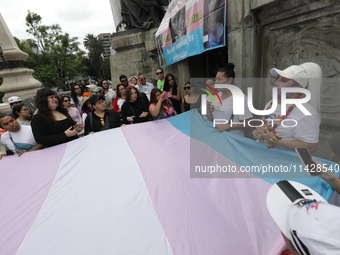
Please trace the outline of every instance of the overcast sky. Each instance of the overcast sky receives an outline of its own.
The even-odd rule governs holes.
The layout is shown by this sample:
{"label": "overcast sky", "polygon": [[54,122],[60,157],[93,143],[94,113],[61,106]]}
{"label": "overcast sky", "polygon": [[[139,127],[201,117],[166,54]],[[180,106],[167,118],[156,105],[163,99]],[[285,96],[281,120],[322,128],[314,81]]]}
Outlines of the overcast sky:
{"label": "overcast sky", "polygon": [[31,37],[26,32],[25,18],[29,10],[40,15],[42,18],[42,24],[46,25],[59,24],[63,32],[67,32],[73,37],[78,37],[78,40],[81,44],[81,48],[84,49],[82,43],[84,38],[88,33],[96,35],[103,33],[111,33],[115,31],[115,27],[113,19],[109,0],[0,0],[0,11],[12,35],[20,39],[27,39]]}

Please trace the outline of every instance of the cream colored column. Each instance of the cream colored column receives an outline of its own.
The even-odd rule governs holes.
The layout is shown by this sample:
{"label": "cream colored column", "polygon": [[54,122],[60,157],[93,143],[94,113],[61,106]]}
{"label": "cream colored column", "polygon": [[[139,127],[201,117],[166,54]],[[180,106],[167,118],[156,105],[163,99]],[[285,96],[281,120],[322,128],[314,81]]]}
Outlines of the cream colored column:
{"label": "cream colored column", "polygon": [[[4,69],[0,71],[0,75],[3,79],[3,83],[0,87],[0,91],[5,93],[5,97],[3,99],[4,104],[0,104],[0,112],[3,113],[11,111],[7,102],[8,97],[13,96],[18,96],[22,99],[32,98],[35,96],[36,92],[41,86],[42,84],[31,75],[35,71],[27,68],[19,67]],[[21,51],[19,48],[0,13],[0,43],[2,47],[4,56],[6,62],[17,61],[24,61],[28,58],[28,54]],[[0,57],[0,62],[3,62],[1,58]]]}

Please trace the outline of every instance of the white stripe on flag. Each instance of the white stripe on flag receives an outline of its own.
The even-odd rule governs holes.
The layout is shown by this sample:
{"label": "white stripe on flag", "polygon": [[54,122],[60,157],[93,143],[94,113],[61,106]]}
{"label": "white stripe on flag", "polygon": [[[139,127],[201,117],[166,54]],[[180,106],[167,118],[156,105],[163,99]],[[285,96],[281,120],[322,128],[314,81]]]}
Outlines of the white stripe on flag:
{"label": "white stripe on flag", "polygon": [[17,254],[22,255],[32,254],[37,255],[60,255],[129,254],[142,254],[155,255],[173,254],[159,222],[148,193],[133,155],[130,150],[120,129],[114,129],[91,135],[68,144],[63,160],[50,193],[41,211]]}

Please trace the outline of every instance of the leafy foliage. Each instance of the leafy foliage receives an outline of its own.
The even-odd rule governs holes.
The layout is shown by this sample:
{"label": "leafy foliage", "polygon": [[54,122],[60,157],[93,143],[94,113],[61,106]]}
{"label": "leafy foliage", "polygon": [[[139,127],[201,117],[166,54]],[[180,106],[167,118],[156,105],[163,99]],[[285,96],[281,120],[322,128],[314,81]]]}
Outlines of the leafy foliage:
{"label": "leafy foliage", "polygon": [[94,36],[93,34],[87,34],[85,38],[84,39],[84,47],[89,51],[88,55],[89,59],[89,64],[94,68],[95,72],[95,76],[99,78],[106,78],[104,72],[104,68],[103,63],[104,61],[102,55],[103,57],[104,50],[102,42],[99,40],[98,36]]}
{"label": "leafy foliage", "polygon": [[[65,85],[67,80],[73,77],[81,74],[86,70],[86,66],[84,64],[84,54],[86,53],[79,48],[79,42],[77,42],[78,37],[72,37],[67,33],[63,33],[61,27],[57,24],[47,26],[42,24],[42,17],[35,13],[28,11],[26,18],[27,33],[33,36],[35,40],[27,40],[26,43],[30,49],[31,44],[38,44],[39,52],[36,56],[29,49],[30,61],[34,60],[32,67],[35,71],[34,75],[36,79],[40,80],[44,86],[61,88],[66,89]],[[26,46],[22,45],[25,51]]]}

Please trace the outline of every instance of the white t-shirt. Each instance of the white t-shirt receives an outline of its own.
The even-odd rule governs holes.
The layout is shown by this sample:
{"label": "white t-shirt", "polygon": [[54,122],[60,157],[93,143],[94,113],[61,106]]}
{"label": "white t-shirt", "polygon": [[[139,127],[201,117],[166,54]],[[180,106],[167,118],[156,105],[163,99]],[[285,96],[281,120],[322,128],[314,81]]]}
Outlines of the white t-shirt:
{"label": "white t-shirt", "polygon": [[114,90],[110,89],[109,88],[108,93],[105,94],[105,96],[112,100],[112,99],[116,97],[116,92]]}
{"label": "white t-shirt", "polygon": [[139,90],[137,91],[145,93],[148,99],[149,100],[150,100],[150,96],[151,90],[155,87],[150,83],[146,82],[146,84],[144,85],[138,85],[134,86]]}
{"label": "white t-shirt", "polygon": [[[304,103],[303,106],[313,115],[305,115],[298,107],[294,107],[290,114],[286,118],[283,123],[285,125],[282,125],[282,121],[275,130],[278,136],[282,136],[282,140],[300,140],[304,142],[311,143],[317,143],[319,136],[319,128],[321,120],[320,116],[314,108],[308,103]],[[269,117],[271,119],[276,119],[278,115],[281,115],[281,106],[279,103],[274,113],[270,114]],[[268,102],[264,109],[268,108],[271,102]],[[286,109],[287,111],[290,105],[286,105]],[[293,126],[296,124],[295,128]]]}
{"label": "white t-shirt", "polygon": [[78,110],[80,112],[81,112],[82,106],[82,100],[83,96],[77,97],[78,99],[78,103],[76,106],[74,101],[73,98],[70,98],[70,104],[74,104]]}
{"label": "white t-shirt", "polygon": [[117,104],[120,111],[121,109],[121,108],[125,101],[125,97],[124,99],[120,98],[117,100]]}
{"label": "white t-shirt", "polygon": [[[216,104],[213,103],[211,98],[207,98],[208,102],[212,102],[214,106],[214,110],[212,113],[214,119],[223,119],[228,120],[229,124],[231,123],[229,122],[233,112],[233,97],[231,96],[223,100],[222,101],[222,105],[220,105],[220,103],[217,97],[218,96],[215,96]],[[247,105],[247,97],[244,93],[244,114],[242,115],[234,115],[233,119],[233,123],[237,124],[239,122],[243,123],[243,119],[244,120],[254,117],[253,116]],[[231,129],[230,132],[243,136],[245,135],[244,133],[244,129]],[[220,97],[222,94],[220,91],[219,93]]]}
{"label": "white t-shirt", "polygon": [[67,109],[70,116],[76,123],[81,123],[82,125],[82,121],[81,116],[77,108],[73,107],[68,107],[70,108],[65,108]]}
{"label": "white t-shirt", "polygon": [[21,125],[21,127],[19,131],[15,132],[10,132],[8,131],[1,135],[1,142],[10,150],[15,154],[17,154],[16,151],[15,146],[12,141],[11,142],[10,135],[11,135],[14,142],[15,143],[19,145],[27,146],[32,148],[36,146],[37,144],[34,138],[32,131],[31,126],[29,126]]}

